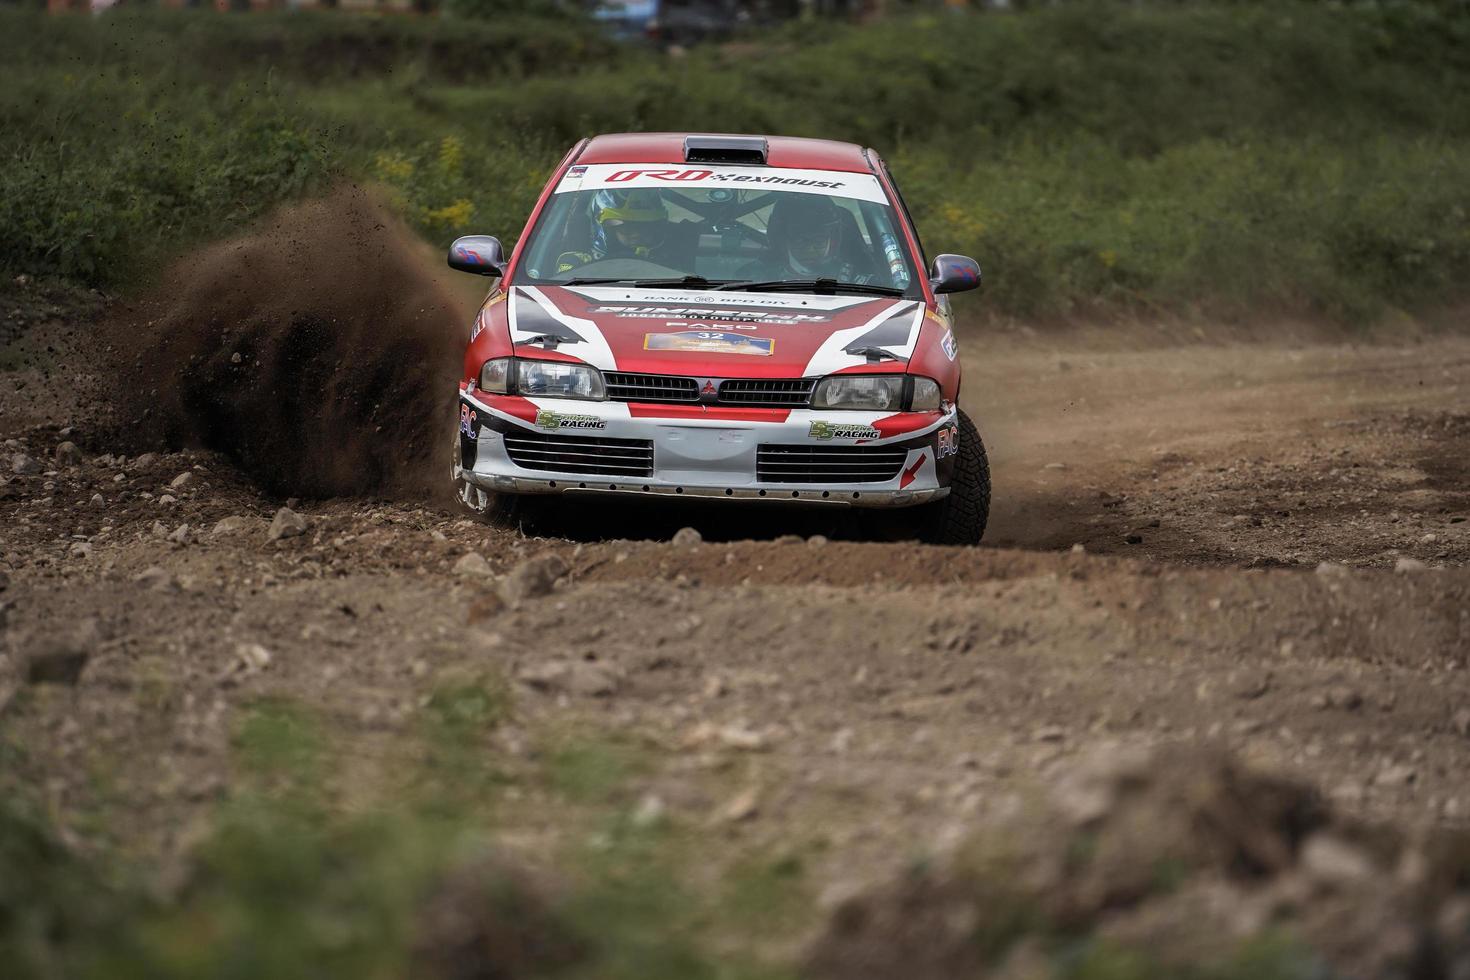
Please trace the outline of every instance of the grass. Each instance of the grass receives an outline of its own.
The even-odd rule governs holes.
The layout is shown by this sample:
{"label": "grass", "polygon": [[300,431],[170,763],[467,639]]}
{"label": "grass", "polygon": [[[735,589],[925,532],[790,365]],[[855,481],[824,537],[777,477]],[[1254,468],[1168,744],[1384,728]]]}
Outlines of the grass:
{"label": "grass", "polygon": [[0,10],[0,51],[14,79],[0,97],[0,269],[134,289],[187,244],[235,230],[273,205],[345,177],[386,183],[410,219],[437,244],[471,230],[515,238],[550,168],[576,138],[597,131],[688,128],[796,133],[854,140],[877,147],[891,162],[930,250],[974,253],[986,269],[985,314],[1037,318],[1129,312],[1244,316],[1293,312],[1355,322],[1461,301],[1470,255],[1470,24],[1463,5],[1183,4],[1078,3],[997,15],[911,16],[864,28],[805,22],[762,38],[675,58],[608,44],[576,21],[528,17],[472,20],[275,15],[229,18],[184,11],[118,10],[102,18],[44,18],[22,11]]}

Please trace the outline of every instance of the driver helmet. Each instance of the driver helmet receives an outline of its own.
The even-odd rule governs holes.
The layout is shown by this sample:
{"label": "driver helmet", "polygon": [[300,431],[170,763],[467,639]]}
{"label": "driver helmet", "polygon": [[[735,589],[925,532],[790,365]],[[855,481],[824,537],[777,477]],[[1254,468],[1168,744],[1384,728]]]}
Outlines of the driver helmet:
{"label": "driver helmet", "polygon": [[768,234],[773,248],[779,255],[782,249],[795,271],[803,273],[829,266],[839,259],[843,232],[842,209],[827,196],[787,192],[774,205],[768,224]]}
{"label": "driver helmet", "polygon": [[594,219],[596,227],[592,250],[595,257],[602,258],[612,255],[631,255],[646,257],[663,243],[668,234],[669,220],[667,209],[658,191],[653,189],[612,190],[605,189],[598,192],[594,200]]}

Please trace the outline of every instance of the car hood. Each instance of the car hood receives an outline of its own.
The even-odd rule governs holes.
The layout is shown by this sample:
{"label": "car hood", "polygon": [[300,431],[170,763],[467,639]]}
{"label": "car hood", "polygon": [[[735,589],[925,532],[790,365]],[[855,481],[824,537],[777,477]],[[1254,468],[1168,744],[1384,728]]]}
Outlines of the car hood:
{"label": "car hood", "polygon": [[544,350],[551,356],[576,358],[606,371],[712,377],[783,378],[812,377],[871,362],[869,355],[848,350],[880,347],[900,360],[881,360],[899,371],[915,349],[924,317],[924,305],[916,301],[885,297],[634,288],[611,286],[514,286],[510,291],[507,314],[511,340],[524,355]]}

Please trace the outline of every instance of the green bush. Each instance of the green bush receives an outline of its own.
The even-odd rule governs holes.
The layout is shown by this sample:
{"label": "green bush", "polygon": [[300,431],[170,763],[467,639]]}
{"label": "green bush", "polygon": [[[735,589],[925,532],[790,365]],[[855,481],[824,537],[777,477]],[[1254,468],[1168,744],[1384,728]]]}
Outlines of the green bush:
{"label": "green bush", "polygon": [[231,231],[271,206],[344,175],[388,184],[407,216],[437,244],[472,229],[515,239],[551,167],[578,137],[600,131],[697,129],[811,135],[864,142],[889,158],[930,249],[973,252],[986,270],[985,310],[1027,317],[1135,311],[1301,312],[1357,321],[1458,300],[1470,269],[1465,216],[1470,210],[1470,18],[1452,4],[1097,4],[1044,5],[1008,14],[917,15],[862,27],[800,22],[751,42],[699,48],[680,58],[609,43],[577,19],[535,16],[380,18],[317,14],[224,17],[202,12],[122,11],[91,20],[0,11],[0,51],[14,79],[0,95],[0,268],[118,288],[140,279],[188,242]]}

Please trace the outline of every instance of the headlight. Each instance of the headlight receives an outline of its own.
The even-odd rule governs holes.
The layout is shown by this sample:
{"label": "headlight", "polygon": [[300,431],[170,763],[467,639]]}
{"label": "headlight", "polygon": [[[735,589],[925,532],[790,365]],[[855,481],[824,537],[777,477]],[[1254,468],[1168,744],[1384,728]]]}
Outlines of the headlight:
{"label": "headlight", "polygon": [[499,358],[487,361],[482,366],[478,386],[480,390],[494,393],[599,400],[606,399],[604,380],[599,370],[586,365],[510,358]]}
{"label": "headlight", "polygon": [[591,366],[547,361],[517,360],[516,392],[522,395],[561,397],[594,400],[605,400],[606,396],[604,381],[600,372]]}
{"label": "headlight", "polygon": [[513,358],[499,358],[484,362],[479,376],[478,388],[483,391],[494,393],[507,394],[510,390]]}
{"label": "headlight", "polygon": [[811,405],[817,409],[835,409],[896,411],[901,408],[903,395],[904,379],[903,375],[838,375],[826,378],[819,382],[813,394]]}
{"label": "headlight", "polygon": [[925,377],[915,377],[913,387],[910,406],[910,411],[937,411],[941,409],[942,397],[941,388],[935,380]]}

